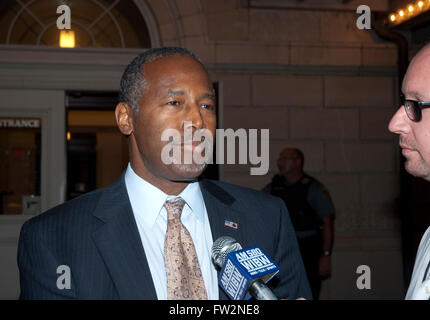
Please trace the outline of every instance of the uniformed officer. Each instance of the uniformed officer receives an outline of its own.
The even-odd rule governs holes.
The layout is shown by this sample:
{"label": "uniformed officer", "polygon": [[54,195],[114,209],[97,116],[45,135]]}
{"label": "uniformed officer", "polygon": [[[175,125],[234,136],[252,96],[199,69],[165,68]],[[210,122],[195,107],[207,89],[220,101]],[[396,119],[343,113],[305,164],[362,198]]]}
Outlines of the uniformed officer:
{"label": "uniformed officer", "polygon": [[277,163],[280,172],[274,176],[271,183],[266,186],[263,191],[279,197],[283,199],[288,209],[293,224],[295,228],[298,242],[314,299],[318,299],[321,287],[321,281],[331,276],[331,255],[334,237],[334,229],[333,222],[335,214],[335,209],[327,189],[317,180],[303,172],[304,158],[303,152],[296,148],[286,148],[280,154]]}

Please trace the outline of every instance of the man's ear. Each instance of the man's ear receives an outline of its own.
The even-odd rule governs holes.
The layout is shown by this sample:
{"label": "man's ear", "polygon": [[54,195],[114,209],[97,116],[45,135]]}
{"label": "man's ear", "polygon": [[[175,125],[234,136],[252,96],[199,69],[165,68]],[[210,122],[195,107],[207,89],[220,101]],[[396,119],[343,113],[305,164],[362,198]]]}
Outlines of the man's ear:
{"label": "man's ear", "polygon": [[122,134],[129,136],[133,131],[133,111],[129,105],[123,102],[119,102],[121,103],[118,103],[115,109],[115,114],[116,120],[118,127]]}

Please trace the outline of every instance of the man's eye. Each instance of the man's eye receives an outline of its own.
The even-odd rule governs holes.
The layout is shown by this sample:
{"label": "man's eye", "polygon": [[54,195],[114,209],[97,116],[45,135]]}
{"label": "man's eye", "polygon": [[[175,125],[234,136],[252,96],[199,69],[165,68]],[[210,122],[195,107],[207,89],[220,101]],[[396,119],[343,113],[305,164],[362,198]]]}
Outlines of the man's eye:
{"label": "man's eye", "polygon": [[169,105],[176,106],[180,105],[180,102],[175,100],[171,101],[170,100],[167,104]]}
{"label": "man's eye", "polygon": [[204,104],[203,103],[202,108],[210,110],[214,110],[214,106],[210,104]]}

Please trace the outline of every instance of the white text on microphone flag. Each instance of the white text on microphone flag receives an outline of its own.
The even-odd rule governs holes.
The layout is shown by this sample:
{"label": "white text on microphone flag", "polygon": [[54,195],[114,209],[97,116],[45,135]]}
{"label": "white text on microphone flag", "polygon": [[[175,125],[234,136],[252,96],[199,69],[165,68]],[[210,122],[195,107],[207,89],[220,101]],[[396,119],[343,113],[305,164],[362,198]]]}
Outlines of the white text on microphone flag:
{"label": "white text on microphone flag", "polygon": [[253,282],[255,280],[260,279],[266,284],[275,274],[279,272],[279,266],[267,256],[264,253],[259,247],[252,247],[228,253],[226,257],[226,260],[220,274],[219,283],[224,290],[231,299],[238,300],[251,297],[247,291],[249,287]]}

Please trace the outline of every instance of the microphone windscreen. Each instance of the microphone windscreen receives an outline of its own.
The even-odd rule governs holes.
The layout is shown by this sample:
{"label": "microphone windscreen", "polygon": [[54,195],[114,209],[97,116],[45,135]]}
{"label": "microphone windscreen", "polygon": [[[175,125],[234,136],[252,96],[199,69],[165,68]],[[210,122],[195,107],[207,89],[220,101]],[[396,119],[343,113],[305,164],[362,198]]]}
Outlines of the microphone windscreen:
{"label": "microphone windscreen", "polygon": [[241,245],[233,238],[228,236],[223,236],[219,238],[213,243],[212,250],[212,258],[216,265],[222,268],[224,264],[227,254],[231,252],[237,251],[242,249]]}

